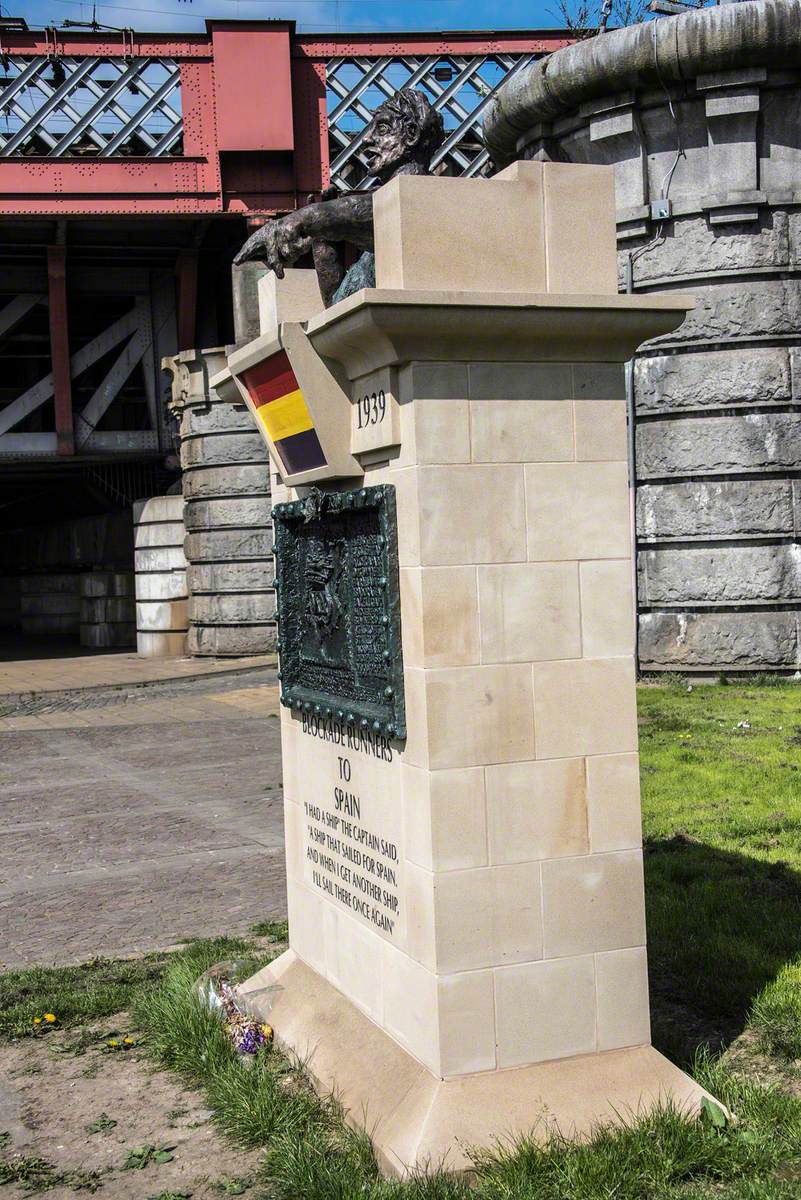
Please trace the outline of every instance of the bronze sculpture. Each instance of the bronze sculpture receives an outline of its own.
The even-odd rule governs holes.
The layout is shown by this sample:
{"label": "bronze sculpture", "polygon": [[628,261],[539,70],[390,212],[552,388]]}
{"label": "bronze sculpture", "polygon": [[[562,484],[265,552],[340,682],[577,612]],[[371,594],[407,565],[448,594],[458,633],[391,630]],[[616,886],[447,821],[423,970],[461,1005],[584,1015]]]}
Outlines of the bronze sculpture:
{"label": "bronze sculpture", "polygon": [[[324,303],[328,307],[338,299],[374,282],[373,229],[373,192],[341,194],[330,188],[322,200],[266,223],[249,238],[233,261],[238,265],[251,261],[262,261],[281,278],[285,268],[307,253],[312,253]],[[361,149],[367,158],[370,172],[383,184],[400,174],[428,175],[432,157],[444,138],[442,118],[422,92],[407,88],[401,90],[380,105],[364,133]],[[356,264],[346,272],[344,257],[345,244],[364,251]]]}

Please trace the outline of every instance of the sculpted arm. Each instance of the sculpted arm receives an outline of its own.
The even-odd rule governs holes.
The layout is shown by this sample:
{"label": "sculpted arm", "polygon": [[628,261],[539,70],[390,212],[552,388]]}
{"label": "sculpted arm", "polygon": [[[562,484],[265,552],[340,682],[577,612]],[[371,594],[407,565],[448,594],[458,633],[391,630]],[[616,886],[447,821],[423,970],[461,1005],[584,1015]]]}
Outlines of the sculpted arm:
{"label": "sculpted arm", "polygon": [[373,245],[372,194],[339,197],[309,205],[278,219],[267,223],[251,235],[234,260],[237,265],[252,260],[264,261],[279,277],[283,277],[283,269],[311,250],[313,241],[346,242],[363,249],[371,249]]}

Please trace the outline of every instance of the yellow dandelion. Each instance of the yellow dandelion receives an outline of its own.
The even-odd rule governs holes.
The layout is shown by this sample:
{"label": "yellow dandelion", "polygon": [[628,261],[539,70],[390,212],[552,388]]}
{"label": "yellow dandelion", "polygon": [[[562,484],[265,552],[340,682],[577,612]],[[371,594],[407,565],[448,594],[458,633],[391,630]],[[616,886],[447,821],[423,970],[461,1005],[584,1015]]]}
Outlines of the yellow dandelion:
{"label": "yellow dandelion", "polygon": [[134,1043],[134,1039],[130,1037],[125,1037],[122,1042],[126,1045],[133,1045]]}
{"label": "yellow dandelion", "polygon": [[119,1041],[116,1039],[109,1039],[108,1044],[108,1045],[112,1047],[116,1047],[119,1045]]}
{"label": "yellow dandelion", "polygon": [[44,1020],[48,1023],[54,1023],[57,1019],[55,1014],[51,1013],[44,1013]]}
{"label": "yellow dandelion", "polygon": [[41,1025],[42,1021],[42,1019],[38,1017],[35,1017],[32,1022],[36,1025]]}

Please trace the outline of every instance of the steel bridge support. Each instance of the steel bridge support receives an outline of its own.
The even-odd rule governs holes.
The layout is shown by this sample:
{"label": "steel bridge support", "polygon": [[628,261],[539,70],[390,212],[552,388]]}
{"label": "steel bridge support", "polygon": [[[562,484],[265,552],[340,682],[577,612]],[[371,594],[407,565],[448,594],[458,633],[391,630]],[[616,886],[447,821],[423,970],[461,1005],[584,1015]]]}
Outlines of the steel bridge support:
{"label": "steel bridge support", "polygon": [[66,282],[66,245],[49,246],[47,252],[49,304],[49,325],[54,394],[57,453],[64,456],[74,455],[75,451],[69,342],[68,331]]}

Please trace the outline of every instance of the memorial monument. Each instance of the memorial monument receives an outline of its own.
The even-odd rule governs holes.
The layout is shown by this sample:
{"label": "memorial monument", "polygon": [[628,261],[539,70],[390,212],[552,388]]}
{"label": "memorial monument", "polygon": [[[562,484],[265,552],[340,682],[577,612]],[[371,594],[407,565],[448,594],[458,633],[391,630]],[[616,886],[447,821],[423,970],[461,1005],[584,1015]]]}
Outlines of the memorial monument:
{"label": "memorial monument", "polygon": [[634,618],[623,365],[642,341],[678,327],[693,301],[677,294],[617,295],[612,173],[605,168],[526,161],[483,181],[398,172],[371,200],[376,283],[326,307],[313,270],[283,270],[281,221],[267,238],[276,271],[260,281],[261,337],[232,352],[214,387],[240,390],[270,449],[273,476],[290,950],[244,985],[249,1005],[273,1025],[278,1043],[302,1056],[318,1088],[338,1094],[353,1121],[368,1127],[383,1169],[399,1174],[428,1165],[464,1170],[472,1147],[556,1124],[565,1135],[586,1135],[598,1120],[621,1120],[666,1098],[696,1111],[704,1092],[650,1046],[633,653]]}

